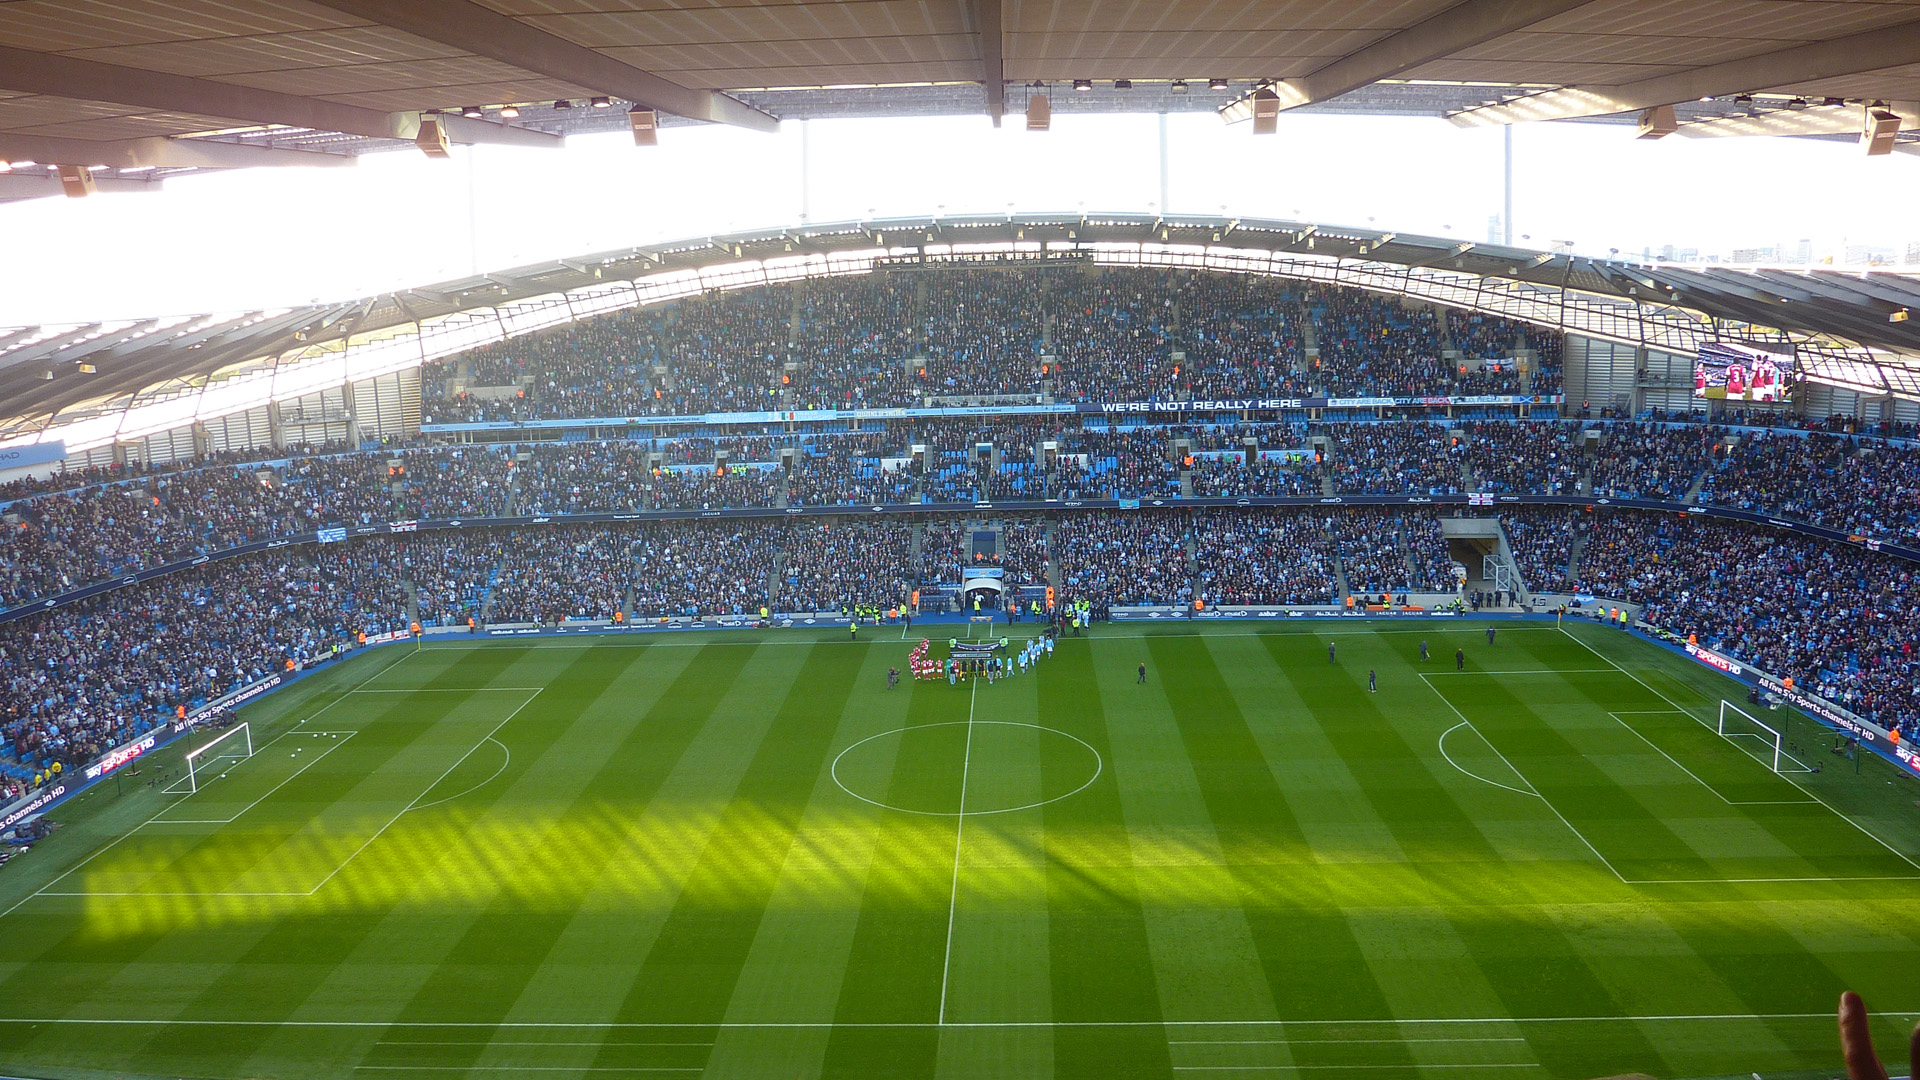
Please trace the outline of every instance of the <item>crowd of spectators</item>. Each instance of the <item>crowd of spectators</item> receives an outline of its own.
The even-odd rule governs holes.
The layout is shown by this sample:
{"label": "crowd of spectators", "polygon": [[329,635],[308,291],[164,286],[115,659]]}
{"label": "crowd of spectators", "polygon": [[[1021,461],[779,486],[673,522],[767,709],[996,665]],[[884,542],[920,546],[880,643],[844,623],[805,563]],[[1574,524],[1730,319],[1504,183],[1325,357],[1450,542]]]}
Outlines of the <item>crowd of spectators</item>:
{"label": "crowd of spectators", "polygon": [[679,521],[643,523],[632,546],[634,611],[629,615],[650,618],[687,615],[753,615],[769,606],[769,587],[785,522],[756,519]]}
{"label": "crowd of spectators", "polygon": [[794,521],[781,539],[783,567],[774,606],[777,610],[808,612],[861,608],[885,610],[905,605],[912,585],[911,526],[894,522],[827,519],[823,521]]}
{"label": "crowd of spectators", "polygon": [[1439,323],[1433,310],[1405,308],[1395,299],[1363,291],[1315,286],[1303,301],[1314,323],[1319,353],[1310,381],[1330,397],[1443,395],[1452,392],[1455,373],[1443,359]]}
{"label": "crowd of spectators", "polygon": [[[423,448],[189,468],[17,499],[0,516],[0,607],[12,607],[173,561],[336,526],[425,519],[685,509],[702,510],[1056,499],[1458,494],[1469,471],[1478,491],[1575,494],[1680,502],[1699,480],[1696,501],[1797,519],[1879,539],[1920,543],[1920,451],[1905,443],[1847,435],[1768,433],[1700,425],[1621,421],[1591,425],[1604,440],[1592,451],[1581,421],[1471,421],[1458,431],[1429,421],[1186,426],[1181,424],[1116,426],[1067,414],[1036,417],[902,419],[855,431],[665,439]],[[1244,464],[1245,437],[1291,457]],[[980,442],[994,445],[999,464],[974,452]],[[930,448],[925,462],[907,460],[914,444]],[[1194,450],[1190,463],[1175,448],[1182,440]]]}
{"label": "crowd of spectators", "polygon": [[1158,604],[1184,605],[1192,599],[1192,568],[1187,548],[1188,530],[1185,516],[1177,512],[1144,511],[1097,518],[1084,515],[1065,515],[1054,523],[1051,551],[1066,598]]}
{"label": "crowd of spectators", "polygon": [[[1512,369],[1459,371],[1443,359],[1442,323],[1431,308],[1411,309],[1366,291],[1297,284],[1260,276],[1134,268],[940,266],[708,292],[647,309],[623,311],[475,349],[426,368],[426,421],[433,423],[905,406],[949,399],[1163,400],[1244,396],[1364,395],[1547,392],[1558,386],[1558,344],[1550,336],[1493,316],[1456,315],[1454,321],[1473,357],[1509,356],[1522,341],[1542,351],[1541,368],[1525,383]],[[1306,363],[1302,344],[1310,324],[1321,342],[1318,364]]]}
{"label": "crowd of spectators", "polygon": [[404,606],[390,545],[349,552],[285,549],[194,569],[0,626],[0,678],[9,690],[0,700],[0,733],[16,770],[42,770],[57,760],[68,769],[133,736],[169,721],[179,707],[192,707],[280,670],[288,661],[305,662],[347,642],[366,625],[386,625]]}
{"label": "crowd of spectators", "polygon": [[1591,494],[1608,497],[1630,497],[1679,502],[1713,461],[1714,448],[1724,431],[1715,427],[1682,427],[1630,421],[1618,421],[1607,426],[1601,452],[1592,459]]}
{"label": "crowd of spectators", "polygon": [[1570,590],[1569,569],[1571,564],[1575,509],[1564,507],[1510,507],[1499,515],[1523,580],[1533,592],[1564,592]]}
{"label": "crowd of spectators", "polygon": [[1255,275],[1187,273],[1180,277],[1178,295],[1180,326],[1178,337],[1186,358],[1177,376],[1179,388],[1195,398],[1212,399],[1241,396],[1255,391],[1264,396],[1303,397],[1311,390],[1303,361],[1301,326],[1304,317],[1298,285]]}
{"label": "crowd of spectators", "polygon": [[1596,595],[1644,604],[1647,621],[1780,676],[1792,676],[1798,685],[1883,725],[1912,731],[1920,713],[1920,680],[1916,680],[1912,643],[1920,629],[1920,580],[1909,563],[1875,556],[1863,549],[1745,523],[1619,510],[1589,521],[1579,558],[1577,587]]}
{"label": "crowd of spectators", "polygon": [[1452,570],[1455,564],[1449,544],[1437,519],[1428,514],[1402,513],[1400,517],[1406,552],[1412,571],[1412,589],[1433,592],[1454,592],[1459,584]]}
{"label": "crowd of spectators", "polygon": [[1328,516],[1324,522],[1326,530],[1334,540],[1341,570],[1349,591],[1366,595],[1399,594],[1408,592],[1412,579],[1401,537],[1400,515],[1392,509],[1363,507]]}
{"label": "crowd of spectators", "polygon": [[631,549],[637,535],[634,525],[612,525],[513,530],[502,547],[485,614],[487,622],[555,624],[570,619],[613,619],[616,613],[624,614],[634,563]]}
{"label": "crowd of spectators", "polygon": [[487,529],[457,531],[439,530],[410,537],[401,551],[401,566],[414,586],[420,622],[426,626],[460,626],[481,618],[487,592],[514,536],[510,530]]}
{"label": "crowd of spectators", "polygon": [[[70,766],[193,705],[368,634],[402,629],[413,615],[427,625],[675,615],[897,607],[914,587],[953,583],[968,558],[969,529],[999,527],[1002,566],[1016,584],[1042,584],[1051,558],[1065,597],[1108,604],[1337,603],[1336,564],[1354,592],[1368,595],[1450,588],[1451,568],[1438,518],[1408,509],[1304,507],[1062,514],[1050,525],[1033,515],[970,523],[946,517],[925,524],[917,563],[909,523],[871,520],[705,520],[432,532],[294,547],[218,562],[0,625],[0,673],[10,690],[0,708],[0,731],[15,778],[57,759]],[[1514,507],[1501,516],[1524,577],[1535,591],[1566,589],[1645,605],[1647,621],[1779,674],[1885,724],[1912,724],[1920,715],[1910,644],[1920,627],[1916,575],[1906,562],[1779,529],[1649,512]]]}
{"label": "crowd of spectators", "polygon": [[1462,488],[1462,452],[1441,425],[1423,422],[1387,424],[1355,423],[1327,425],[1324,433],[1331,443],[1328,465],[1334,491],[1343,494],[1413,494],[1432,495],[1458,493]]}
{"label": "crowd of spectators", "polygon": [[1467,457],[1478,491],[1499,493],[1522,492],[1553,494],[1575,494],[1585,467],[1577,441],[1581,433],[1575,426],[1554,421],[1518,421],[1514,422],[1474,422],[1466,427]]}
{"label": "crowd of spectators", "polygon": [[[1048,555],[1045,522],[1038,517],[1023,514],[981,523],[947,515],[923,522],[917,573],[921,585],[957,585],[961,580],[963,567],[985,567],[1002,568],[1006,581],[1013,586],[1046,585]],[[971,534],[998,526],[998,551],[972,556]]]}
{"label": "crowd of spectators", "polygon": [[1191,495],[1195,497],[1292,497],[1317,496],[1324,492],[1324,472],[1310,457],[1303,456],[1287,460],[1262,460],[1249,465],[1241,455],[1225,458],[1198,458],[1190,473]]}
{"label": "crowd of spectators", "polygon": [[1779,515],[1880,538],[1903,537],[1911,542],[1920,526],[1920,455],[1904,447],[1847,436],[1817,434],[1796,435],[1743,433],[1716,461],[1701,489],[1699,502]]}
{"label": "crowd of spectators", "polygon": [[1339,592],[1333,575],[1334,547],[1320,511],[1311,508],[1249,512],[1212,508],[1194,512],[1191,519],[1196,544],[1195,565],[1200,597],[1208,606],[1267,604],[1337,604]]}

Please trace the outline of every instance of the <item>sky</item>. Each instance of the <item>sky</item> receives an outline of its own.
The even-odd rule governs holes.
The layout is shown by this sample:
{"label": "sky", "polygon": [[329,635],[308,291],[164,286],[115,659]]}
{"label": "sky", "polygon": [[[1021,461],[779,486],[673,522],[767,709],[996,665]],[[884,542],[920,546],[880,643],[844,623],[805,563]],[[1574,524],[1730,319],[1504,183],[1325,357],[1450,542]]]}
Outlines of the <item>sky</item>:
{"label": "sky", "polygon": [[[983,116],[788,122],[774,135],[715,126],[664,128],[658,147],[636,148],[626,133],[572,137],[563,150],[460,146],[444,161],[407,151],[363,156],[353,168],[261,168],[173,179],[158,192],[0,203],[0,326],[241,310],[353,298],[561,257],[724,232],[878,216],[1067,211],[1230,213],[1483,240],[1502,200],[1502,132],[1458,129],[1441,119],[1282,115],[1279,134],[1263,138],[1204,113],[1167,116],[1164,194],[1160,117],[1055,114],[1051,131],[1028,133],[1017,115],[996,131]],[[1515,243],[1543,247],[1566,241],[1586,255],[1688,247],[1713,252],[1811,239],[1819,252],[1859,243],[1896,249],[1920,237],[1920,156],[1865,157],[1855,144],[1776,139],[1636,139],[1631,125],[1533,124],[1515,129]]]}

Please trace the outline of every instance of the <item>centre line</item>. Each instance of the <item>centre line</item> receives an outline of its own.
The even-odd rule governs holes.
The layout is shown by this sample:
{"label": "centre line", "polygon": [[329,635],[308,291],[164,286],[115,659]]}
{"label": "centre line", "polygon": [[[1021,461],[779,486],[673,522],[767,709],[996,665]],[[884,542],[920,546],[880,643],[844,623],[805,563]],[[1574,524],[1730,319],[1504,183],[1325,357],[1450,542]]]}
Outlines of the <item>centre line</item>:
{"label": "centre line", "polygon": [[974,714],[979,682],[976,677],[971,684],[966,742],[963,757],[962,789],[960,793],[955,851],[946,939],[938,1022],[944,1025],[951,961],[951,950],[957,903],[957,890],[965,816],[965,800],[970,761],[971,740],[974,728]]}

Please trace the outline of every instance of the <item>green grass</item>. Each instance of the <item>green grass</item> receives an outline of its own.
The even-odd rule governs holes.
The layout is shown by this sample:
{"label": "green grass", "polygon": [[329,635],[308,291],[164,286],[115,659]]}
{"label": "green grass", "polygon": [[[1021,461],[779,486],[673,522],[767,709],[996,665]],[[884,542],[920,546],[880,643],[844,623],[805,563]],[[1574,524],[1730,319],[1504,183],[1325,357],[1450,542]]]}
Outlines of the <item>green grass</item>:
{"label": "green grass", "polygon": [[147,786],[178,749],[60,809],[57,835],[0,873],[0,1068],[19,1076],[371,1077],[540,1076],[883,1077],[1582,1077],[1638,1070],[1664,1076],[1832,1074],[1838,1062],[1830,1010],[1843,987],[1865,993],[1888,1041],[1920,1008],[1920,846],[1911,787],[1885,765],[1815,754],[1827,770],[1784,780],[1705,726],[1732,684],[1665,651],[1598,627],[1505,623],[1493,647],[1475,623],[1113,626],[1063,644],[1036,673],[994,685],[884,684],[909,643],[821,634],[506,642],[376,651],[247,709],[259,752],[187,798]]}

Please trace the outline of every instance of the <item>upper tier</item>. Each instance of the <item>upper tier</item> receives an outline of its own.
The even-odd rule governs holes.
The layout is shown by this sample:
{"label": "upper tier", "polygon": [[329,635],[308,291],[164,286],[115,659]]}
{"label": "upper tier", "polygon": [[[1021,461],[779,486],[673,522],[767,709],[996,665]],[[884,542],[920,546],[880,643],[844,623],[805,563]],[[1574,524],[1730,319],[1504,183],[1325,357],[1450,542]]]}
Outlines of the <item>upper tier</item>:
{"label": "upper tier", "polygon": [[423,372],[423,423],[919,406],[945,398],[1016,397],[1034,401],[1169,400],[1259,396],[1406,396],[1553,393],[1560,387],[1558,335],[1498,317],[1403,305],[1400,298],[1245,275],[1091,267],[939,267],[715,292],[663,306],[629,310],[493,345],[430,364]]}

